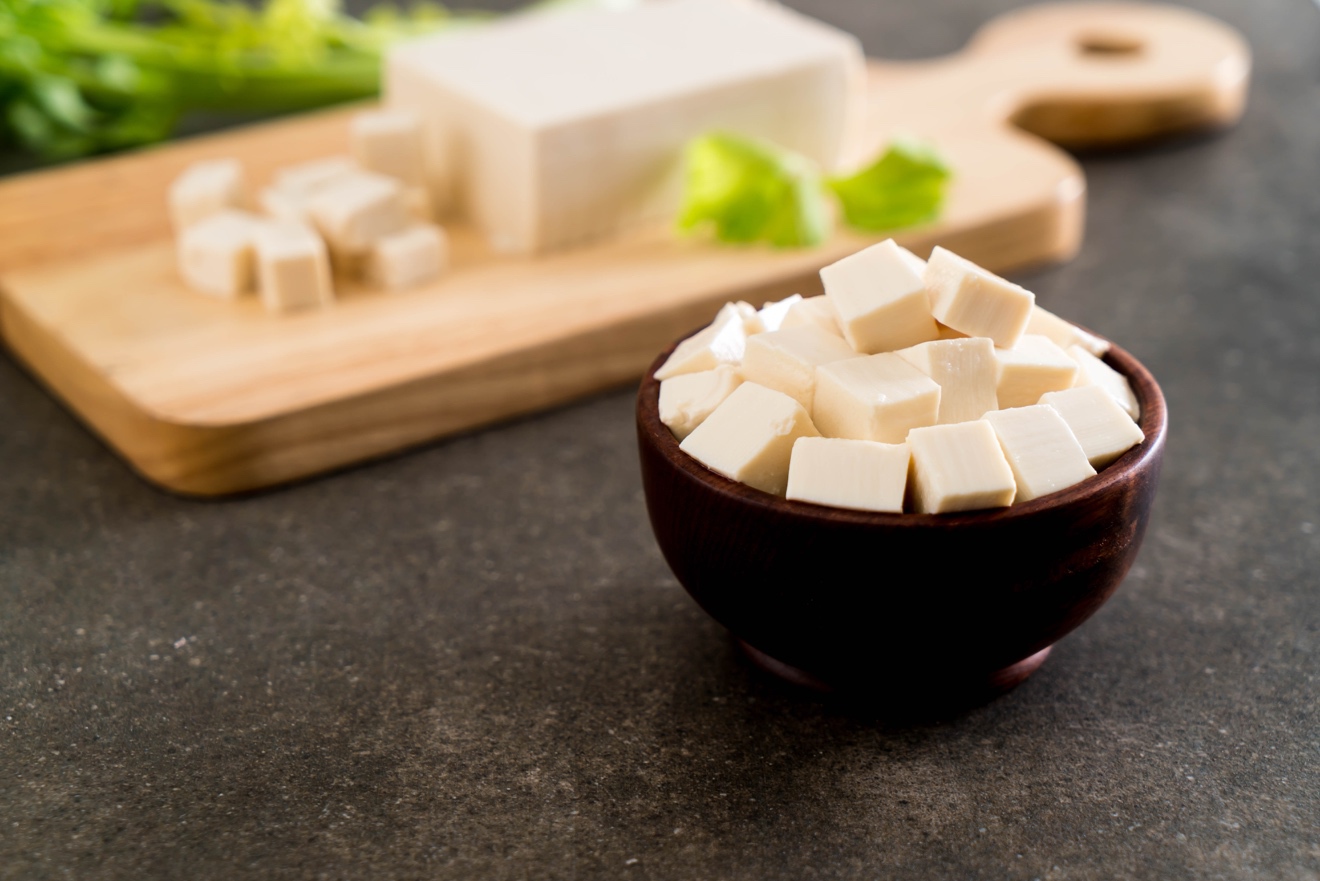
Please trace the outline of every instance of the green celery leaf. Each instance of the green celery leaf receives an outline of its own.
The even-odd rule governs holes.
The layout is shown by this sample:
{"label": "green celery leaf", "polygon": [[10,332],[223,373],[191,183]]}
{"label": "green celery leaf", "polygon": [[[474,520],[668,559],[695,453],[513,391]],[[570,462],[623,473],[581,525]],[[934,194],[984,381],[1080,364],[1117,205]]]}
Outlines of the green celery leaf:
{"label": "green celery leaf", "polygon": [[829,216],[820,172],[809,159],[761,140],[725,133],[714,133],[695,138],[685,149],[685,192],[678,226],[685,232],[711,225],[718,240],[735,243],[766,242],[777,247],[813,246],[824,240],[829,231]]}
{"label": "green celery leaf", "polygon": [[951,172],[939,155],[929,146],[911,140],[895,140],[874,163],[849,177],[829,179],[828,184],[839,200],[846,220],[853,227],[868,231],[882,231],[915,225],[933,220],[940,212]]}

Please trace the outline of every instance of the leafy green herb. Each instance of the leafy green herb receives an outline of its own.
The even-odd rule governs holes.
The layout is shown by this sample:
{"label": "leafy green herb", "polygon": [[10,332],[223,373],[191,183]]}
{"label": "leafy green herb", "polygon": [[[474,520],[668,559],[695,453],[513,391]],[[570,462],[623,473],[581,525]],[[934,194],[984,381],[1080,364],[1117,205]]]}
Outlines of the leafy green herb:
{"label": "leafy green herb", "polygon": [[935,219],[940,211],[950,170],[931,147],[911,140],[895,140],[873,164],[850,176],[828,180],[828,185],[839,200],[846,221],[855,228],[867,231],[885,231],[919,224]]}

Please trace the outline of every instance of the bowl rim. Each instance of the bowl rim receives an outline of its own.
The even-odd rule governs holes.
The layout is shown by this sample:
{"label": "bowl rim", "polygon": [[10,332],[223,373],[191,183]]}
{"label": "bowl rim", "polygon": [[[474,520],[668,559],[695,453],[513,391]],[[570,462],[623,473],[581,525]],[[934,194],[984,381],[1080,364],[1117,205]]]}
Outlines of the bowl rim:
{"label": "bowl rim", "polygon": [[654,375],[678,344],[702,328],[674,341],[657,356],[642,379],[637,398],[638,428],[670,465],[710,491],[732,500],[784,516],[865,526],[911,528],[1002,524],[1101,497],[1118,485],[1159,463],[1167,432],[1167,406],[1163,393],[1150,371],[1131,354],[1103,336],[1075,325],[1110,344],[1102,360],[1127,378],[1142,409],[1139,424],[1145,439],[1091,477],[1064,489],[1004,508],[936,514],[874,512],[789,500],[722,476],[680,449],[679,442],[659,417],[658,401],[660,382]]}

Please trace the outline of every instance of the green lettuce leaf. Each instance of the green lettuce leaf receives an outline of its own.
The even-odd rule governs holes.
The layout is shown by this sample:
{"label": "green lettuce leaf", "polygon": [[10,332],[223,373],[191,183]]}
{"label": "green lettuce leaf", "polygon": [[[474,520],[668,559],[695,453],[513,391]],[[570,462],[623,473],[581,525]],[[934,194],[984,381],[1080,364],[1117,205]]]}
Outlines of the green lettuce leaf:
{"label": "green lettuce leaf", "polygon": [[886,231],[928,222],[939,216],[951,171],[932,147],[914,141],[897,139],[870,165],[851,176],[829,180],[828,185],[838,199],[845,219],[850,226],[866,231]]}

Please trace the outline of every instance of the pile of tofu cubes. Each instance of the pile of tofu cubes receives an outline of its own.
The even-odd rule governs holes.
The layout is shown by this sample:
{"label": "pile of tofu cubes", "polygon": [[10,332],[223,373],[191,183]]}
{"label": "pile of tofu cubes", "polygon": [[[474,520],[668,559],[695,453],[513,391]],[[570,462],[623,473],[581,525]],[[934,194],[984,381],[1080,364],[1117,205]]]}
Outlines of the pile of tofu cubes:
{"label": "pile of tofu cubes", "polygon": [[378,288],[399,289],[426,283],[443,273],[448,261],[448,243],[443,229],[431,222],[432,214],[424,178],[421,122],[413,113],[377,110],[356,115],[351,125],[351,156],[334,156],[280,169],[256,200],[261,211],[254,211],[242,164],[233,158],[195,162],[174,181],[167,196],[176,234],[178,268],[186,284],[197,292],[232,299],[256,290],[269,310],[279,313],[326,306],[335,300],[334,277],[353,278]]}
{"label": "pile of tofu cubes", "polygon": [[1033,293],[937,246],[927,263],[889,239],[822,269],[824,295],[805,299],[795,295],[757,310],[747,303],[726,303],[710,326],[680,343],[658,371],[660,416],[689,455],[723,476],[790,499],[866,511],[940,513],[1001,507],[1043,496],[1083,481],[1144,439],[1137,400],[1126,378],[1102,360],[1109,344],[1035,305]]}

